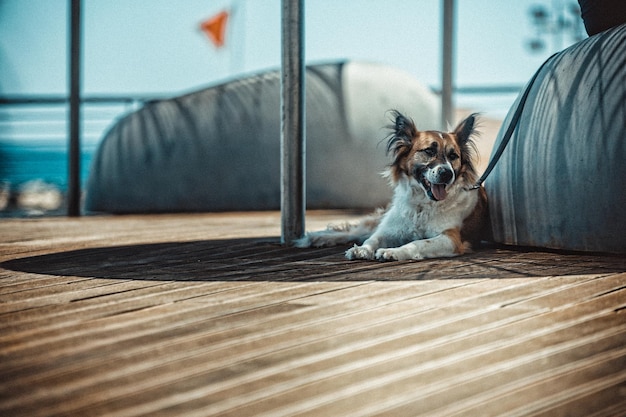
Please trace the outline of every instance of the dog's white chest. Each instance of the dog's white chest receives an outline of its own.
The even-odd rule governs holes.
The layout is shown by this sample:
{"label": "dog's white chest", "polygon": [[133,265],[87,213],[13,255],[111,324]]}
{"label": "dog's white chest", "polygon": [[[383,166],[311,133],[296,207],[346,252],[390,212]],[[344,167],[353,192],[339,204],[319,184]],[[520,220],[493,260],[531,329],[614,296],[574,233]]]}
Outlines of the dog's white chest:
{"label": "dog's white chest", "polygon": [[460,227],[463,219],[467,216],[469,210],[475,203],[476,194],[457,189],[452,192],[448,199],[438,202],[432,202],[417,198],[410,192],[399,192],[395,197],[381,224],[383,228],[392,231],[394,235],[401,236],[401,241],[406,239],[413,240],[430,238],[440,234],[447,229]]}

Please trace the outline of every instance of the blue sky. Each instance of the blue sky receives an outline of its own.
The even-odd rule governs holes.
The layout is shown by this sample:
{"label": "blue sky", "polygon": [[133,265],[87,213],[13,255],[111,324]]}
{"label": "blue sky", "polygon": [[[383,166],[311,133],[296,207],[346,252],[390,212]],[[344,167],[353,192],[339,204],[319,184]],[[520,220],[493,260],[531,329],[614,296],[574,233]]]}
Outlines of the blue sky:
{"label": "blue sky", "polygon": [[[280,66],[280,0],[83,0],[84,37],[83,94],[173,94],[186,92],[239,75]],[[347,58],[380,62],[404,69],[429,86],[438,87],[440,82],[441,1],[435,0],[307,0],[306,5],[306,43],[305,52],[307,63]],[[534,4],[557,5],[567,1],[514,0],[457,0],[457,53],[456,82],[458,86],[494,84],[524,84],[554,48],[549,48],[538,54],[530,54],[525,44],[535,33],[528,14]],[[0,95],[21,94],[64,94],[67,90],[67,58],[68,0],[0,0]],[[224,9],[233,8],[233,15],[228,27],[226,47],[217,50],[197,28],[201,21]],[[572,43],[565,39],[561,47]]]}

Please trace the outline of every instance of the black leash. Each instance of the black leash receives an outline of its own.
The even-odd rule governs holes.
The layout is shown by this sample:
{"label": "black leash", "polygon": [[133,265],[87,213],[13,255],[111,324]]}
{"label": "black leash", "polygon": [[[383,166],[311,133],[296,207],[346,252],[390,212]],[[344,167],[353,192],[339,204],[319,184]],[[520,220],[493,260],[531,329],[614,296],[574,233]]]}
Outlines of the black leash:
{"label": "black leash", "polygon": [[542,69],[557,53],[555,53],[546,60],[539,68],[533,76],[522,95],[504,136],[500,144],[489,163],[485,171],[474,185],[467,190],[475,190],[480,188],[497,163],[509,142],[520,118],[526,101],[532,87],[538,75]]}

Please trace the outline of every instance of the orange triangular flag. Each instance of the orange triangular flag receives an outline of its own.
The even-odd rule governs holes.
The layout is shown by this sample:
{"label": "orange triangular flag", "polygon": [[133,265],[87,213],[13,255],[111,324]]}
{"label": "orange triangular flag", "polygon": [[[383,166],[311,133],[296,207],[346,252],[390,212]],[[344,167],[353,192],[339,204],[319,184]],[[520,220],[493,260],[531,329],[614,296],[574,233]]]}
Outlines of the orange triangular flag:
{"label": "orange triangular flag", "polygon": [[202,22],[200,25],[201,30],[206,34],[216,47],[220,47],[224,45],[225,39],[225,35],[226,23],[229,16],[228,11],[222,11],[216,15]]}

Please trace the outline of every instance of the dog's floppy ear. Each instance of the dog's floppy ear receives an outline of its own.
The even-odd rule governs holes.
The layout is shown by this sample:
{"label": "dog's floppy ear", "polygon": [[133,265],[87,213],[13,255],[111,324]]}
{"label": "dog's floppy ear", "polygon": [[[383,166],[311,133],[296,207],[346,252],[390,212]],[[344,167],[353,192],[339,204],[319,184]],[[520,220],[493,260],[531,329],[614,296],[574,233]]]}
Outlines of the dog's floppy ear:
{"label": "dog's floppy ear", "polygon": [[476,146],[472,138],[473,135],[477,133],[476,130],[478,114],[474,112],[458,124],[453,133],[456,137],[461,151],[461,160],[463,164],[462,170],[470,173],[471,176],[475,175],[474,160],[475,155],[477,155],[477,151]]}
{"label": "dog's floppy ear", "polygon": [[475,132],[475,127],[476,121],[478,114],[474,113],[468,116],[467,118],[460,122],[458,126],[455,129],[453,133],[456,135],[459,145],[463,146],[469,141],[471,137]]}
{"label": "dog's floppy ear", "polygon": [[392,181],[398,181],[405,169],[402,163],[410,153],[413,143],[413,139],[417,136],[418,132],[413,121],[397,111],[393,111],[392,115],[394,123],[388,126],[391,132],[388,138],[387,152],[393,155],[393,161],[389,168],[390,177]]}
{"label": "dog's floppy ear", "polygon": [[417,136],[417,130],[413,121],[397,111],[393,111],[392,116],[394,120],[394,124],[388,126],[392,131],[388,138],[387,151],[393,154],[396,160],[406,153],[410,151],[413,139]]}

